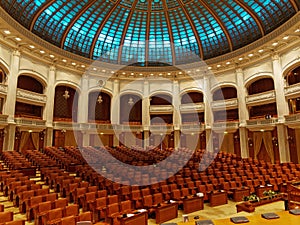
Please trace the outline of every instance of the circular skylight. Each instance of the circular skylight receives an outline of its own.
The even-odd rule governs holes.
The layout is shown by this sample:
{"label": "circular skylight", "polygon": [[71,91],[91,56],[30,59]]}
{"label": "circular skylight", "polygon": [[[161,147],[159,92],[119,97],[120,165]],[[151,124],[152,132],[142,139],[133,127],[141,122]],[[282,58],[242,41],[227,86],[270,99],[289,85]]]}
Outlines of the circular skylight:
{"label": "circular skylight", "polygon": [[164,65],[179,65],[193,62],[199,57],[205,60],[236,50],[266,35],[293,16],[299,9],[298,1],[290,0],[194,0],[108,0],[66,0],[62,1],[30,0],[15,1],[7,0],[1,0],[0,4],[12,17],[32,32],[51,43],[63,49],[91,59],[99,59],[106,62],[125,65],[132,64],[141,66]]}

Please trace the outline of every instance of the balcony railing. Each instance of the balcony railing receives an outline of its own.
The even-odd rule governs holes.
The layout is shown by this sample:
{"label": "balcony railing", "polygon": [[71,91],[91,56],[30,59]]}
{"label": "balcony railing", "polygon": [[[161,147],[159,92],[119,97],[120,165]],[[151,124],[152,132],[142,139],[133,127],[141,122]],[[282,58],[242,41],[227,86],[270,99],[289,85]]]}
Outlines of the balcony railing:
{"label": "balcony railing", "polygon": [[215,109],[225,109],[234,108],[238,107],[238,99],[236,98],[232,99],[229,99],[217,101],[213,101],[212,104],[212,108]]}
{"label": "balcony railing", "polygon": [[171,133],[173,130],[173,125],[167,125],[163,124],[161,125],[157,124],[159,125],[150,125],[150,131],[154,133]]}
{"label": "balcony railing", "polygon": [[173,106],[171,105],[151,105],[150,108],[150,113],[155,114],[164,114],[164,113],[166,114],[171,113],[169,114],[173,113]]}
{"label": "balcony railing", "polygon": [[180,105],[180,111],[183,112],[201,112],[205,110],[205,106],[204,103],[192,103],[190,104],[184,104]]}
{"label": "balcony railing", "polygon": [[297,128],[298,128],[300,124],[300,114],[292,114],[294,115],[289,115],[285,116],[285,123],[289,125],[291,127],[293,127],[294,124],[296,129]]}
{"label": "balcony railing", "polygon": [[7,85],[0,83],[0,94],[6,95],[7,93]]}
{"label": "balcony railing", "polygon": [[18,88],[17,91],[17,99],[23,101],[23,102],[27,102],[32,104],[41,105],[45,105],[46,103],[47,98],[46,95],[33,92]]}
{"label": "balcony railing", "polygon": [[204,130],[205,128],[206,127],[202,124],[198,124],[197,123],[193,124],[182,124],[181,127],[181,131],[186,132],[188,131],[195,132],[199,131],[200,132]]}
{"label": "balcony railing", "polygon": [[276,125],[274,124],[278,123],[278,118],[265,119],[263,118],[261,119],[259,119],[247,120],[247,126],[261,126]]}
{"label": "balcony railing", "polygon": [[25,126],[30,126],[41,127],[45,127],[46,125],[46,121],[44,120],[42,120],[30,118],[19,117],[21,118],[16,118],[14,119],[16,124],[18,125]]}
{"label": "balcony railing", "polygon": [[295,84],[285,87],[285,96],[288,97],[299,96],[300,94],[300,83],[296,83],[298,84]]}
{"label": "balcony railing", "polygon": [[246,104],[249,105],[258,105],[263,103],[265,104],[269,103],[274,102],[275,98],[275,92],[276,91],[272,90],[270,91],[269,91],[257,94],[250,95],[246,97]]}
{"label": "balcony railing", "polygon": [[7,124],[7,121],[8,115],[6,115],[0,114],[0,124]]}
{"label": "balcony railing", "polygon": [[237,129],[239,128],[239,122],[237,121],[229,121],[231,122],[226,121],[222,122],[224,121],[220,122],[217,122],[213,123],[213,129],[217,129],[224,130],[222,129],[226,130]]}

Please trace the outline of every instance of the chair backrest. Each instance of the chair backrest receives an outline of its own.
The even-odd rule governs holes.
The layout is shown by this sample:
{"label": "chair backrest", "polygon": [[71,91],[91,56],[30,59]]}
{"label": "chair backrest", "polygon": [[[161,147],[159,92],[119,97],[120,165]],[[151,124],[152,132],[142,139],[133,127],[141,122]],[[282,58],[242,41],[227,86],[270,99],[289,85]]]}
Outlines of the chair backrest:
{"label": "chair backrest", "polygon": [[0,212],[0,220],[2,223],[6,222],[13,221],[13,212]]}
{"label": "chair backrest", "polygon": [[13,220],[15,221],[6,222],[5,225],[25,225],[25,220]]}
{"label": "chair backrest", "polygon": [[51,201],[45,201],[47,202],[43,202],[38,204],[38,208],[37,209],[38,213],[41,213],[46,212],[52,209],[52,205]]}
{"label": "chair backrest", "polygon": [[89,192],[85,194],[85,200],[88,201],[92,201],[96,199],[97,193],[95,192]]}
{"label": "chair backrest", "polygon": [[63,217],[60,222],[60,225],[76,225],[76,218],[73,214],[73,216]]}
{"label": "chair backrest", "polygon": [[118,203],[114,203],[107,206],[107,208],[106,214],[109,218],[112,214],[118,213],[119,211],[119,205]]}
{"label": "chair backrest", "polygon": [[108,196],[107,200],[107,204],[109,205],[114,203],[118,203],[118,195],[110,195],[112,196]]}
{"label": "chair backrest", "polygon": [[129,200],[125,201],[122,201],[120,204],[120,211],[123,213],[128,213],[132,211],[131,205],[132,205],[131,201]]}
{"label": "chair backrest", "polygon": [[90,221],[79,221],[75,224],[78,225],[92,225],[92,222]]}
{"label": "chair backrest", "polygon": [[62,218],[63,216],[63,210],[60,208],[56,209],[53,209],[48,211],[47,216],[47,221],[50,221]]}
{"label": "chair backrest", "polygon": [[57,198],[57,193],[52,193],[45,195],[45,201],[52,201],[52,202],[56,200]]}
{"label": "chair backrest", "polygon": [[146,207],[152,207],[153,206],[153,202],[152,195],[147,195],[143,197],[143,206]]}
{"label": "chair backrest", "polygon": [[73,205],[69,205],[64,208],[64,215],[65,217],[72,216],[77,216],[79,213],[79,205],[75,204],[71,204]]}
{"label": "chair backrest", "polygon": [[62,199],[58,199],[53,202],[53,208],[63,208],[67,206],[68,204],[68,200],[65,198],[60,198]]}
{"label": "chair backrest", "polygon": [[107,190],[100,190],[98,191],[97,192],[97,197],[99,198],[103,197],[107,197]]}
{"label": "chair backrest", "polygon": [[92,213],[89,211],[85,212],[84,212],[80,214],[79,213],[78,220],[81,221],[92,221]]}
{"label": "chair backrest", "polygon": [[153,195],[153,204],[155,205],[159,204],[163,202],[163,197],[161,193],[157,193]]}

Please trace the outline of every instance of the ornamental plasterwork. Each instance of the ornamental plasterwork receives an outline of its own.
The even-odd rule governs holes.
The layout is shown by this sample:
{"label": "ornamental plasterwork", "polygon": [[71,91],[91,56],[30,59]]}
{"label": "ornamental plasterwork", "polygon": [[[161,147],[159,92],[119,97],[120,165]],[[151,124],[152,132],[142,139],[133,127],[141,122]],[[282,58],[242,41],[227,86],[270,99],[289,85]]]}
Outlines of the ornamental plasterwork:
{"label": "ornamental plasterwork", "polygon": [[7,94],[7,86],[3,84],[0,84],[0,93],[5,94]]}
{"label": "ornamental plasterwork", "polygon": [[238,106],[238,100],[236,99],[226,99],[228,100],[213,101],[212,103],[212,107],[215,108],[223,108],[227,107],[225,108],[231,107]]}
{"label": "ornamental plasterwork", "polygon": [[296,84],[291,86],[285,87],[285,95],[288,96],[298,94],[300,93],[300,84]]}
{"label": "ornamental plasterwork", "polygon": [[173,110],[173,106],[150,106],[150,112],[172,112]]}
{"label": "ornamental plasterwork", "polygon": [[36,93],[24,90],[18,89],[17,92],[17,97],[18,97],[31,100],[37,101],[41,102],[46,103],[46,95],[43,95]]}
{"label": "ornamental plasterwork", "polygon": [[271,100],[275,98],[275,91],[273,90],[271,91],[269,91],[265,93],[263,93],[252,95],[246,97],[246,101],[247,105],[249,103],[253,103],[258,102]]}
{"label": "ornamental plasterwork", "polygon": [[205,109],[205,107],[204,103],[195,103],[191,104],[186,104],[180,105],[180,111],[200,111]]}

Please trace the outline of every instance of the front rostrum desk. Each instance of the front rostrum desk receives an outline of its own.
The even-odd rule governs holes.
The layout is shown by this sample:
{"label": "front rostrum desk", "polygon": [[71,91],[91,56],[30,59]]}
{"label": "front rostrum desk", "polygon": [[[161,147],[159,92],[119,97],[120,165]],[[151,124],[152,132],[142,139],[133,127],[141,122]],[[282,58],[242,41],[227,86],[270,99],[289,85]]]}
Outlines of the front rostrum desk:
{"label": "front rostrum desk", "polygon": [[[271,219],[269,220],[262,217],[261,214],[250,216],[245,216],[248,218],[249,222],[245,223],[241,223],[241,224],[250,225],[277,225],[299,225],[300,223],[300,215],[294,215],[290,213],[288,212],[290,211],[282,211],[280,212],[276,212],[276,214],[280,217],[277,219]],[[214,224],[215,225],[233,225],[236,223],[231,222],[230,218],[226,218],[224,219],[212,220]],[[189,222],[178,222],[177,225],[195,225],[195,221],[198,221],[191,218]]]}

